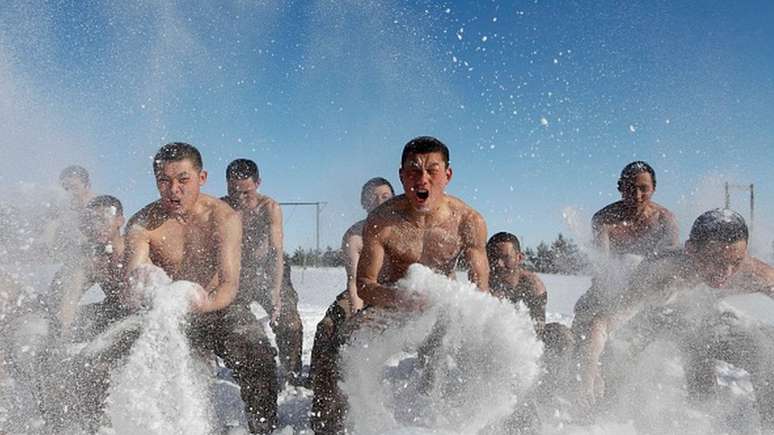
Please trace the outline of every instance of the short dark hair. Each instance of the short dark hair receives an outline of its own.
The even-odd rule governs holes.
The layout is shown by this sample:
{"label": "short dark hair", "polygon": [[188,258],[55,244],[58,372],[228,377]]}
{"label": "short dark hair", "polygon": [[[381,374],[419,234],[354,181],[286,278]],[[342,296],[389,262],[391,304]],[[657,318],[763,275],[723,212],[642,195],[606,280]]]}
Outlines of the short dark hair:
{"label": "short dark hair", "polygon": [[88,171],[84,167],[77,165],[72,165],[67,167],[62,170],[59,176],[60,182],[67,178],[74,177],[80,179],[86,186],[90,185],[90,180]]}
{"label": "short dark hair", "polygon": [[699,216],[694,222],[691,229],[689,237],[689,241],[698,244],[703,244],[711,242],[734,243],[740,241],[747,241],[749,238],[749,230],[743,217],[738,213],[730,209],[717,208],[706,212]]}
{"label": "short dark hair", "polygon": [[420,136],[409,141],[403,148],[401,159],[401,168],[409,156],[413,154],[426,154],[435,152],[439,152],[442,154],[445,165],[447,168],[449,165],[449,150],[446,145],[435,137],[427,136]]}
{"label": "short dark hair", "polygon": [[654,169],[647,163],[643,161],[635,161],[626,165],[621,172],[618,183],[620,188],[624,184],[632,182],[640,173],[646,172],[650,174],[654,189],[656,186],[656,177]]}
{"label": "short dark hair", "polygon": [[227,167],[226,172],[226,179],[229,180],[235,179],[240,180],[251,178],[257,183],[259,179],[259,170],[257,165],[254,161],[247,159],[241,158],[232,161]]}
{"label": "short dark hair", "polygon": [[365,206],[368,195],[370,195],[373,190],[380,186],[386,185],[390,190],[393,196],[395,194],[393,187],[389,181],[382,177],[375,177],[370,179],[362,186],[361,193],[361,205]]}
{"label": "short dark hair", "polygon": [[506,232],[498,232],[491,237],[488,241],[486,247],[487,255],[490,260],[496,255],[495,246],[500,243],[511,243],[517,252],[521,252],[520,242],[518,238],[514,234]]}
{"label": "short dark hair", "polygon": [[203,167],[203,164],[201,155],[197,148],[189,144],[181,142],[174,142],[166,144],[160,148],[154,158],[153,163],[154,174],[157,175],[164,165],[169,162],[175,162],[187,159],[191,161],[196,169],[200,171]]}
{"label": "short dark hair", "polygon": [[113,196],[109,195],[101,195],[95,197],[88,202],[86,209],[92,210],[97,208],[106,207],[114,207],[116,210],[116,215],[121,216],[123,215],[123,208],[122,204],[119,199]]}

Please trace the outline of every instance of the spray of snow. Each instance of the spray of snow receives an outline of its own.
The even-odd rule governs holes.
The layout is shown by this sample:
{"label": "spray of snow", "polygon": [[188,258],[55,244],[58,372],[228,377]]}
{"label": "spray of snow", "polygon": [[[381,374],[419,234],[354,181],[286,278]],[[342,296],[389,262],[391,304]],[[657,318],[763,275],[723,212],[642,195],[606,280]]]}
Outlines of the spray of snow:
{"label": "spray of snow", "polygon": [[183,328],[191,299],[195,294],[195,284],[185,281],[172,282],[161,269],[149,265],[143,272],[147,275],[145,294],[152,302],[152,307],[146,316],[142,326],[142,333],[133,346],[125,365],[113,375],[107,403],[107,412],[116,434],[208,434],[212,432],[212,407],[209,400],[206,366],[193,356]]}
{"label": "spray of snow", "polygon": [[[363,328],[355,334],[350,345],[342,351],[344,375],[343,389],[349,398],[350,418],[356,433],[415,433],[428,430],[434,433],[476,433],[495,424],[511,414],[538,376],[542,344],[537,340],[528,313],[476,290],[475,286],[468,282],[453,281],[419,265],[413,265],[397,287],[426,296],[430,307],[420,314],[409,319],[397,313],[385,313],[374,328]],[[443,332],[431,355],[432,363],[423,369],[417,367],[416,359],[406,358],[419,348],[438,325],[442,325]],[[433,370],[432,376],[428,376],[427,370]]]}

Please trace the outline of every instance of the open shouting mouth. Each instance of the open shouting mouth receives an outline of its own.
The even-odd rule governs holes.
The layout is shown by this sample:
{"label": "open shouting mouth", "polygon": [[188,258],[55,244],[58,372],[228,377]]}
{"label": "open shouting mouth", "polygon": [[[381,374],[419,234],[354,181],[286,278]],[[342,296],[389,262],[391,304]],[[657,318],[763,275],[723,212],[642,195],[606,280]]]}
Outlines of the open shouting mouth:
{"label": "open shouting mouth", "polygon": [[418,199],[423,202],[428,199],[429,195],[429,191],[425,189],[416,189],[415,191]]}

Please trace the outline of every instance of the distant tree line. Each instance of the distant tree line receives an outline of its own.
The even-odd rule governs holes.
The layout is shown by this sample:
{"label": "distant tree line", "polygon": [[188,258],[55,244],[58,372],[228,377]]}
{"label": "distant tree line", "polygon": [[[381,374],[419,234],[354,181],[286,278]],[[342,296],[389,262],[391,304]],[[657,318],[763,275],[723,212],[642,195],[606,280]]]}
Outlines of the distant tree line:
{"label": "distant tree line", "polygon": [[590,266],[590,261],[585,252],[583,252],[573,240],[565,237],[560,232],[557,238],[549,245],[541,241],[534,250],[530,247],[522,249],[525,256],[524,267],[535,272],[558,274],[580,274],[586,272]]}
{"label": "distant tree line", "polygon": [[[566,238],[560,233],[556,239],[550,245],[542,241],[535,249],[528,247],[522,250],[525,254],[524,267],[529,270],[542,273],[563,274],[579,274],[584,272],[588,269],[590,262],[587,256],[572,239]],[[344,265],[343,255],[341,249],[334,249],[329,246],[323,250],[296,248],[292,255],[286,256],[286,261],[295,266],[340,267]],[[458,265],[462,269],[466,269],[465,263]]]}
{"label": "distant tree line", "polygon": [[306,267],[310,266],[321,267],[344,267],[344,257],[341,249],[334,249],[329,246],[324,250],[296,248],[292,255],[286,256],[286,260],[293,266],[299,266]]}

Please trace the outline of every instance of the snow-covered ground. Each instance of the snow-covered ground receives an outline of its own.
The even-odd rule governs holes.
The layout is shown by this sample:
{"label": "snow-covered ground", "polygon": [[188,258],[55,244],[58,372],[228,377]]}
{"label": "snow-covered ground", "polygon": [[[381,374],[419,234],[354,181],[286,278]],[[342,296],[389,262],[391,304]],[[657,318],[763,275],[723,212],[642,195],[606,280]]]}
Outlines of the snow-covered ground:
{"label": "snow-covered ground", "polygon": [[[729,365],[719,364],[719,383],[721,387],[714,402],[697,407],[690,405],[686,397],[682,364],[673,345],[658,344],[631,369],[633,381],[608,412],[585,425],[572,424],[562,413],[575,407],[572,403],[565,403],[557,410],[542,410],[547,419],[542,431],[547,434],[681,433],[688,434],[721,433],[757,433],[757,414],[754,410],[752,387],[745,373]],[[345,274],[343,268],[292,268],[293,283],[299,295],[299,307],[304,329],[303,362],[308,367],[317,322],[323,317],[328,306],[344,288]],[[570,324],[575,301],[590,287],[590,278],[581,276],[541,275],[549,294],[548,320]],[[279,408],[281,433],[309,433],[309,415],[311,408],[311,391],[305,388],[287,386],[279,393]],[[232,434],[245,433],[242,407],[237,388],[229,378],[227,372],[221,369],[214,384],[214,402],[220,427]],[[771,323],[774,303],[769,299],[752,299],[735,297],[726,299],[727,309]],[[98,293],[93,290],[85,297],[86,301],[98,299]],[[18,406],[23,406],[24,397],[20,396],[14,399]],[[506,342],[501,350],[513,352]],[[399,433],[421,433],[416,430],[404,430]],[[484,322],[483,328],[490,328],[494,323]],[[0,429],[8,423],[0,420]],[[484,303],[482,310],[491,310]]]}
{"label": "snow-covered ground", "polygon": [[[322,319],[328,307],[345,287],[345,272],[343,268],[307,268],[293,267],[291,277],[295,288],[299,296],[299,310],[303,323],[304,332],[303,353],[304,365],[308,366],[317,323]],[[575,301],[590,287],[590,278],[583,276],[567,276],[539,274],[546,286],[549,296],[547,311],[548,321],[557,321],[569,325],[572,320],[572,314]],[[308,433],[308,417],[311,410],[311,391],[301,387],[287,387],[280,393],[279,404],[280,420],[282,425],[292,427],[296,433]],[[220,400],[222,404],[228,403],[227,409],[218,407],[226,414],[222,420],[234,422],[239,418],[241,411],[236,390],[220,389]],[[465,273],[459,273],[459,280],[465,280]]]}

